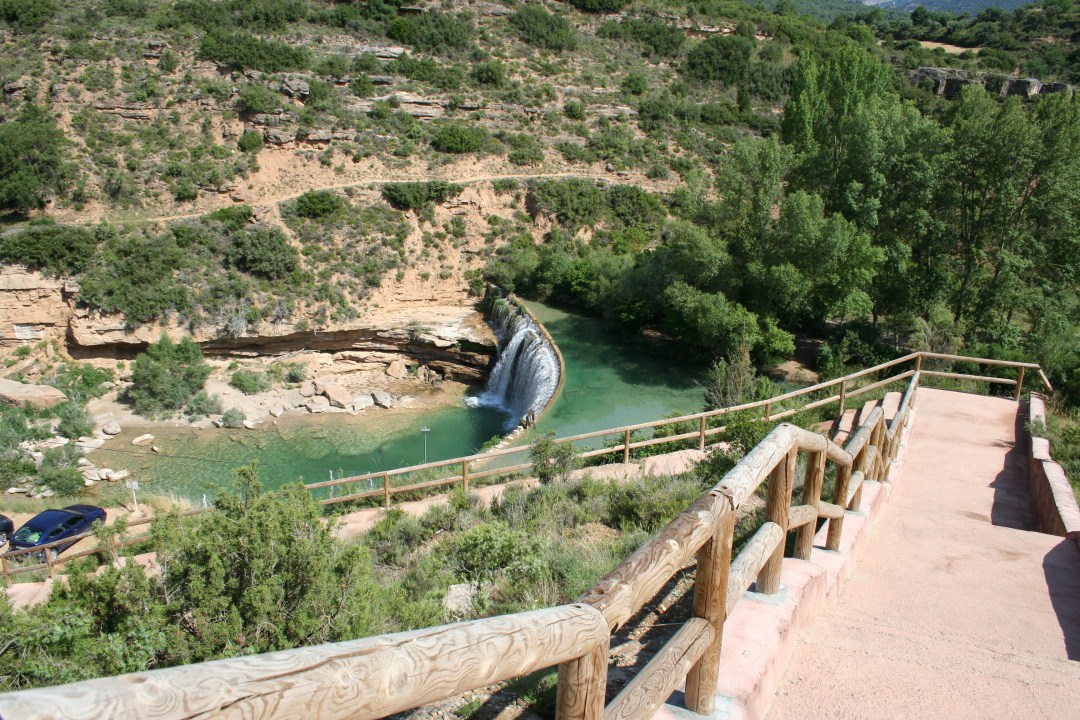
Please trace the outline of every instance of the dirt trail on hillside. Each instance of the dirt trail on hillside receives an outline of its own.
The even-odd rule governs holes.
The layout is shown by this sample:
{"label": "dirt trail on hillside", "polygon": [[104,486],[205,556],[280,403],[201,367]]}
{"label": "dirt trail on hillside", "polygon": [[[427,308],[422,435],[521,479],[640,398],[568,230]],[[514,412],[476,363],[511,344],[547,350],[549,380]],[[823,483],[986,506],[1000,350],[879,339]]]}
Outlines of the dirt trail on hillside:
{"label": "dirt trail on hillside", "polygon": [[[312,186],[300,192],[291,189],[286,193],[275,194],[258,198],[257,205],[276,205],[312,191],[342,190],[351,187],[367,185],[380,185],[399,182],[425,182],[433,180],[441,180],[456,184],[466,184],[511,179],[521,180],[536,179],[573,178],[599,180],[617,183],[634,180],[632,177],[621,177],[613,173],[560,172],[550,173],[467,174],[459,177],[448,177],[433,175],[404,174],[371,178],[336,184]],[[163,222],[201,217],[212,210],[205,210],[196,212],[147,217],[144,222]],[[236,203],[223,204],[223,206],[235,205]]]}

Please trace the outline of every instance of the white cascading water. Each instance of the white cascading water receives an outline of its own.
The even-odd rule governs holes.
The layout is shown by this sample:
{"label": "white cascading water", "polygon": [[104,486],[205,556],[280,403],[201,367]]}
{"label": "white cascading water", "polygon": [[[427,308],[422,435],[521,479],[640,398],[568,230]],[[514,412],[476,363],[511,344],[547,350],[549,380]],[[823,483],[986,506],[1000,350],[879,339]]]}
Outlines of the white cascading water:
{"label": "white cascading water", "polygon": [[488,380],[485,392],[473,399],[473,404],[499,408],[508,414],[507,429],[511,429],[531,414],[539,414],[545,408],[558,387],[560,368],[555,352],[529,315],[521,314],[513,304],[497,300],[492,311],[492,318],[501,341],[497,363]]}

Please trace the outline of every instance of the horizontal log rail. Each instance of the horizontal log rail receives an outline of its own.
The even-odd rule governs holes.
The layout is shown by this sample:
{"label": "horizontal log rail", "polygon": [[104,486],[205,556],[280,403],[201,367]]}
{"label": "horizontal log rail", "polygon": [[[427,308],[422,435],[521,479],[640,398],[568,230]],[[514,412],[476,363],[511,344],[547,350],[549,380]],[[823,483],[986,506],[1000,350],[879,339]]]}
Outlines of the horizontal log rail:
{"label": "horizontal log rail", "polygon": [[[777,425],[714,486],[571,605],[386,636],[102,679],[52,688],[0,695],[0,715],[23,718],[51,717],[184,718],[208,715],[253,718],[310,717],[377,718],[558,664],[557,720],[618,720],[649,717],[685,678],[685,703],[690,710],[704,714],[714,711],[724,622],[750,589],[763,595],[779,592],[787,533],[796,532],[794,558],[809,559],[819,522],[827,524],[827,549],[837,550],[846,511],[858,511],[866,483],[886,480],[914,406],[921,379],[938,371],[921,370],[922,354],[915,354],[787,395],[788,400],[838,385],[840,393],[811,403],[839,402],[894,382],[908,380],[897,410],[889,422],[880,406],[867,413],[842,446],[827,436],[784,423]],[[631,619],[677,574],[696,562],[693,615],[610,704],[604,707],[610,633]],[[631,446],[704,437],[723,429],[707,427],[705,419],[737,411],[725,409],[584,435],[590,438],[623,433],[624,444],[602,448],[600,452],[627,452]],[[458,463],[463,481],[510,471],[506,468],[469,472],[468,463],[488,456],[469,457],[369,475],[384,485],[353,495],[389,499],[394,492],[439,485],[437,480],[392,489],[390,476]],[[765,496],[765,520],[733,559],[735,521],[740,509],[754,493]],[[632,431],[697,420],[697,431],[643,441],[630,441]],[[916,368],[858,387],[848,387],[849,381],[914,360]],[[822,498],[829,463],[836,467],[831,503]],[[801,410],[790,407],[770,416],[775,419]],[[767,406],[763,401],[736,408],[773,407],[777,397]],[[801,497],[795,497],[799,478],[802,482]]]}
{"label": "horizontal log rail", "polygon": [[[609,636],[605,621],[595,609],[579,604],[538,610],[384,636],[130,674],[53,687],[0,695],[0,714],[9,718],[31,718],[174,720],[209,717],[230,719],[280,717],[326,720],[381,717],[600,652],[606,664]],[[575,688],[584,717],[600,719],[605,695],[584,686]]]}

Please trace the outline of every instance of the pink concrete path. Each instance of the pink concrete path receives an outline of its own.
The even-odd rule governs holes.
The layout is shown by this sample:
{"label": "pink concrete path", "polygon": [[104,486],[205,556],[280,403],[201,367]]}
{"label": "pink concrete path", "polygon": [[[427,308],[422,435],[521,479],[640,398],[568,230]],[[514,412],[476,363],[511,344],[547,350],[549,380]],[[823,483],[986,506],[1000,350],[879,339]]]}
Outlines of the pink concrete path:
{"label": "pink concrete path", "polygon": [[806,718],[1059,718],[1080,719],[1080,552],[1074,542],[1026,530],[1032,519],[1026,487],[1026,456],[1015,401],[926,389],[918,391],[919,412],[902,475],[870,534],[840,598],[799,633],[798,645],[768,717],[774,720]]}

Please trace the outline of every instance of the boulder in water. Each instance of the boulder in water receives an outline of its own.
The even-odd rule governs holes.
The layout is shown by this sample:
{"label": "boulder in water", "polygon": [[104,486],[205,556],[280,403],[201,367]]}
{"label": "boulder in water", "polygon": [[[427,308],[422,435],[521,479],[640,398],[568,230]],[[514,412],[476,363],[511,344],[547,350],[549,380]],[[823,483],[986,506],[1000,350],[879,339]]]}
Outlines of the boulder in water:
{"label": "boulder in water", "polygon": [[320,413],[324,412],[330,408],[330,401],[324,396],[319,395],[311,398],[304,404],[310,413]]}
{"label": "boulder in water", "polygon": [[387,392],[380,390],[375,390],[370,394],[376,406],[384,408],[391,408],[395,405],[393,398]]}
{"label": "boulder in water", "polygon": [[130,442],[134,446],[138,446],[145,445],[151,443],[155,439],[153,434],[146,433],[135,438]]}

